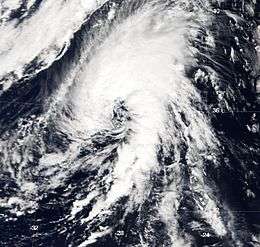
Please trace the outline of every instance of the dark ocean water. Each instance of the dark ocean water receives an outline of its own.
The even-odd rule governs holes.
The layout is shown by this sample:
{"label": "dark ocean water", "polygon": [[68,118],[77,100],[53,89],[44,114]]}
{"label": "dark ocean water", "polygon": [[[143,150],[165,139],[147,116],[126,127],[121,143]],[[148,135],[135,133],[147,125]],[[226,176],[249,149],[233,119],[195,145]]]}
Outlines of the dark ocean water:
{"label": "dark ocean water", "polygon": [[259,3],[254,1],[180,0],[137,1],[123,0],[105,1],[83,0],[37,0],[31,1],[1,0],[0,5],[0,228],[0,246],[21,247],[33,246],[60,247],[66,246],[117,247],[161,247],[216,246],[221,247],[260,246],[259,92],[258,88],[259,68],[257,26],[259,22]]}

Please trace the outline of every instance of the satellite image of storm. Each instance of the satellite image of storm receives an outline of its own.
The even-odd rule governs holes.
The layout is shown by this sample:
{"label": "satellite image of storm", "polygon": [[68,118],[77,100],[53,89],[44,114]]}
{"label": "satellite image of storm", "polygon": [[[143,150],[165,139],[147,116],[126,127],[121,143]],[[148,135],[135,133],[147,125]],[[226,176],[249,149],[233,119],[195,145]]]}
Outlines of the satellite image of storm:
{"label": "satellite image of storm", "polygon": [[0,247],[260,247],[260,0],[0,0]]}

